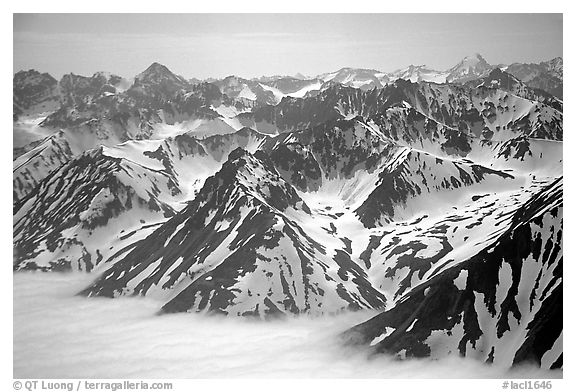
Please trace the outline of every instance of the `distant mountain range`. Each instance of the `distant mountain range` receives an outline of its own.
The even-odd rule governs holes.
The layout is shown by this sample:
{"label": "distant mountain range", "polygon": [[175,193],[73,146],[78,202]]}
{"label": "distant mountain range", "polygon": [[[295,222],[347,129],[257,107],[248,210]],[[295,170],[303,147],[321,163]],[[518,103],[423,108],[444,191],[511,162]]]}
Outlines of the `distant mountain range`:
{"label": "distant mountain range", "polygon": [[132,86],[135,91],[139,84],[157,83],[161,78],[167,91],[205,82],[217,85],[222,93],[233,99],[237,98],[255,102],[252,106],[277,104],[284,96],[301,98],[310,93],[316,93],[325,89],[331,84],[336,83],[365,90],[379,88],[398,79],[409,80],[413,82],[425,81],[439,83],[463,83],[486,76],[494,69],[499,68],[520,80],[530,87],[545,91],[562,100],[563,68],[563,61],[560,57],[537,64],[526,64],[516,63],[506,66],[489,64],[479,53],[466,57],[453,67],[444,71],[432,70],[423,65],[411,65],[406,68],[387,73],[369,69],[343,68],[338,71],[322,74],[312,78],[299,74],[294,77],[276,75],[250,79],[232,76],[221,79],[210,78],[203,81],[199,79],[188,80],[173,73],[163,65],[156,63],[130,81],[115,75],[101,72],[97,73],[90,78],[71,74],[65,75],[59,83],[48,74],[41,74],[33,70],[16,72],[14,79],[14,118],[26,111],[42,110],[42,106],[34,108],[34,105],[48,105],[62,99],[74,88],[76,94],[89,91],[86,89],[97,89],[107,85],[120,90],[125,90]]}
{"label": "distant mountain range", "polygon": [[67,74],[60,80],[33,70],[15,73],[13,91],[13,215],[14,270],[64,271],[77,270],[93,273],[94,281],[80,293],[87,296],[153,295],[164,302],[158,313],[205,312],[266,318],[297,314],[324,315],[348,310],[377,309],[380,314],[342,334],[343,341],[402,358],[458,354],[506,366],[532,361],[545,368],[562,368],[563,234],[563,141],[562,58],[538,64],[489,65],[480,55],[472,55],[445,72],[414,65],[391,73],[349,67],[312,77],[273,76],[248,79],[232,76],[216,80],[187,80],[157,62],[130,79],[102,72],[89,77]]}

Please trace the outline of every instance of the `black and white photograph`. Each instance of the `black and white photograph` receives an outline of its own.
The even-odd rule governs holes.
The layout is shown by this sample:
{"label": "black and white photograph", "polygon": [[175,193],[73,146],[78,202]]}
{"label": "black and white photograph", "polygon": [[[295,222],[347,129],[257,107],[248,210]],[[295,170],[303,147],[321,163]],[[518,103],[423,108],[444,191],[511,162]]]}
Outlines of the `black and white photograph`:
{"label": "black and white photograph", "polygon": [[[341,12],[215,13],[142,13],[134,6],[131,13],[13,13],[12,200],[12,354],[13,378],[6,390],[90,390],[90,380],[135,380],[136,387],[116,390],[176,389],[165,381],[185,379],[495,379],[490,390],[561,388],[564,376],[563,313],[563,108],[563,13],[479,13],[367,13]],[[154,389],[145,380],[157,380]]]}

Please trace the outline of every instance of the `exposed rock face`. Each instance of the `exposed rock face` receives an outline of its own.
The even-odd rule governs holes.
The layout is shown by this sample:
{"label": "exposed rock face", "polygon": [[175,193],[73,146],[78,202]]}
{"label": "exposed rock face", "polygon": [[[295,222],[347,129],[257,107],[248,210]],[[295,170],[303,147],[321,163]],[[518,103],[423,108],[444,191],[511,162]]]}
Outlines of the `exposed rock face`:
{"label": "exposed rock face", "polygon": [[483,78],[468,82],[466,83],[472,87],[483,87],[500,89],[512,93],[512,94],[529,100],[541,102],[562,112],[563,104],[558,98],[542,89],[530,87],[519,79],[507,72],[503,71],[499,68],[494,68],[488,75]]}
{"label": "exposed rock face", "polygon": [[439,356],[448,351],[510,366],[527,361],[549,368],[562,367],[562,264],[562,178],[543,188],[518,208],[511,217],[505,230],[495,238],[491,239],[481,251],[471,257],[443,268],[442,272],[436,271],[424,282],[409,290],[396,301],[395,305],[374,318],[347,331],[342,337],[373,346],[377,352],[386,352],[406,357]]}
{"label": "exposed rock face", "polygon": [[[195,197],[204,182],[227,158],[229,153],[239,147],[254,151],[265,141],[266,137],[249,130],[245,129],[234,134],[218,135],[199,140],[186,134],[160,141],[129,142],[114,148],[103,147],[88,151],[69,160],[41,181],[16,203],[14,221],[15,269],[36,269],[49,270],[55,267],[50,260],[59,259],[63,262],[56,268],[89,270],[96,264],[86,265],[85,258],[102,260],[115,254],[112,250],[131,245],[154,226],[164,221],[181,209],[187,200]],[[27,173],[23,173],[14,179],[25,183]],[[81,258],[75,250],[78,246],[83,250]]]}
{"label": "exposed rock face", "polygon": [[492,70],[492,67],[480,54],[476,53],[466,57],[448,71],[447,82],[458,83],[465,82],[472,79],[476,79],[483,76]]}
{"label": "exposed rock face", "polygon": [[55,79],[47,73],[40,73],[34,70],[20,71],[14,75],[13,84],[13,118],[15,122],[21,114],[31,111],[43,111],[53,109],[58,104],[59,96],[56,79]]}
{"label": "exposed rock face", "polygon": [[512,64],[506,68],[506,72],[510,73],[531,87],[545,91],[560,99],[563,99],[563,59],[559,57],[549,61],[536,64],[528,64],[516,63]]}
{"label": "exposed rock face", "polygon": [[346,252],[338,250],[333,257],[323,245],[311,238],[288,214],[289,209],[302,214],[309,214],[310,210],[293,188],[280,177],[264,154],[258,153],[254,156],[238,148],[231,154],[228,161],[214,177],[209,178],[196,198],[174,218],[162,226],[86,290],[85,294],[113,296],[127,292],[143,294],[151,290],[174,290],[178,293],[163,307],[163,312],[170,312],[207,309],[213,311],[242,315],[264,315],[278,313],[318,313],[333,312],[346,308],[381,307],[386,299],[371,286],[364,271],[352,261]]}
{"label": "exposed rock face", "polygon": [[15,129],[37,134],[33,142],[16,150],[13,170],[14,226],[14,270],[80,270],[94,273],[94,282],[80,294],[90,296],[152,295],[164,301],[158,312],[206,312],[263,318],[302,313],[317,315],[351,310],[376,309],[382,313],[343,334],[346,340],[401,357],[441,357],[453,353],[510,366],[530,360],[546,368],[562,367],[563,103],[557,94],[536,84],[541,77],[562,80],[562,61],[496,68],[475,54],[447,71],[437,72],[422,66],[387,74],[374,70],[346,68],[314,78],[269,77],[250,80],[234,77],[209,81],[186,80],[156,62],[131,81],[104,72],[88,77],[68,74],[59,81],[32,70],[14,75]]}

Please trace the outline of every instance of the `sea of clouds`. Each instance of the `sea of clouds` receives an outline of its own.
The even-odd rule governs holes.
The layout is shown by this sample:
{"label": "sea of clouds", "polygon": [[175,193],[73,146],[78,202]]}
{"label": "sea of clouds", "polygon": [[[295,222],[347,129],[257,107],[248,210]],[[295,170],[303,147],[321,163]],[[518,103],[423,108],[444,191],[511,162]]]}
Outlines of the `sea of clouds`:
{"label": "sea of clouds", "polygon": [[512,374],[509,370],[456,357],[438,361],[426,360],[396,361],[386,356],[370,357],[365,352],[340,346],[336,337],[342,331],[373,316],[375,312],[360,312],[315,318],[299,317],[265,322],[250,319],[190,314],[155,315],[163,302],[149,298],[85,298],[74,295],[96,277],[77,273],[14,273],[13,351],[14,378],[306,378],[525,378],[561,378],[563,373],[531,368],[516,369]]}

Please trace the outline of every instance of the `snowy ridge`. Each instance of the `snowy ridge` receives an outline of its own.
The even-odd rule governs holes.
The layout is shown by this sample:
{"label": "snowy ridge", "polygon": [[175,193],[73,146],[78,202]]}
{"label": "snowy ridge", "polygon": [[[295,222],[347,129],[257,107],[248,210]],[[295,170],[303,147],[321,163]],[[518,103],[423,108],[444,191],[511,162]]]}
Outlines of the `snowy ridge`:
{"label": "snowy ridge", "polygon": [[[15,205],[14,225],[15,229],[14,242],[18,255],[14,269],[45,269],[68,268],[91,269],[96,265],[92,260],[106,261],[118,247],[115,240],[144,226],[148,227],[162,221],[184,207],[186,201],[194,198],[206,179],[217,171],[229,152],[240,146],[255,151],[266,137],[246,129],[230,135],[209,137],[200,141],[189,135],[183,135],[158,141],[130,141],[111,148],[105,147],[89,151],[67,162],[48,176],[25,198]],[[77,200],[60,197],[64,194],[72,195]],[[49,260],[56,258],[55,251],[60,262],[53,264]],[[109,248],[105,244],[106,239],[115,245]],[[82,254],[77,252],[77,245],[81,245]],[[92,261],[84,266],[86,259]],[[45,211],[46,204],[52,207]]]}
{"label": "snowy ridge", "polygon": [[448,75],[446,79],[449,82],[461,82],[481,77],[492,70],[493,66],[487,63],[485,59],[480,54],[476,53],[466,57],[448,71]]}
{"label": "snowy ridge", "polygon": [[173,214],[174,210],[162,199],[170,196],[170,181],[162,174],[125,160],[106,156],[102,148],[87,152],[65,164],[42,181],[38,187],[15,207],[14,224],[15,269],[75,269],[91,271],[109,251],[107,240],[114,242],[120,232],[131,227],[141,227],[149,218],[154,223]]}
{"label": "snowy ridge", "polygon": [[[163,308],[164,312],[207,309],[231,314],[258,315],[307,312],[314,313],[333,312],[346,308],[378,307],[383,305],[383,297],[371,287],[364,273],[343,250],[336,251],[332,259],[325,248],[307,235],[297,223],[285,215],[287,208],[306,215],[310,213],[308,206],[302,201],[292,187],[286,183],[269,167],[270,163],[261,155],[252,156],[243,150],[236,150],[218,174],[208,180],[197,198],[184,210],[157,230],[142,244],[129,253],[126,258],[104,273],[101,279],[86,290],[85,294],[114,295],[127,292],[144,293],[163,282],[162,289],[175,289],[176,295],[168,294],[169,301]],[[150,244],[163,243],[164,247],[151,252]],[[149,254],[143,262],[141,254]]]}
{"label": "snowy ridge", "polygon": [[14,150],[13,185],[14,270],[84,271],[93,273],[93,282],[80,293],[87,296],[147,295],[159,300],[158,314],[177,312],[217,313],[264,318],[302,314],[318,315],[370,309],[376,316],[344,334],[347,341],[402,358],[459,354],[508,367],[528,361],[546,368],[562,367],[563,102],[554,91],[564,71],[561,59],[535,65],[511,65],[504,70],[490,65],[479,55],[473,55],[446,71],[439,72],[415,65],[391,74],[369,69],[346,68],[314,78],[268,77],[250,80],[232,76],[217,81],[185,80],[157,62],[131,80],[102,72],[89,77],[70,74],[57,81],[31,70],[14,77]]}
{"label": "snowy ridge", "polygon": [[487,180],[495,189],[511,187],[505,183],[515,178],[512,175],[463,161],[455,161],[437,158],[428,154],[407,149],[400,149],[385,166],[381,173],[373,191],[356,211],[361,221],[368,227],[380,226],[384,222],[388,222],[392,219],[400,217],[409,217],[413,214],[422,211],[432,211],[431,207],[416,207],[415,203],[420,199],[430,203],[436,208],[442,209],[448,199],[458,202],[460,190]]}
{"label": "snowy ridge", "polygon": [[13,163],[13,202],[16,203],[33,190],[50,172],[66,162],[75,155],[63,132],[59,132],[42,140],[36,147],[17,158]]}
{"label": "snowy ridge", "polygon": [[541,189],[512,214],[508,227],[481,251],[455,265],[451,264],[445,271],[410,289],[388,310],[345,333],[344,338],[371,344],[376,351],[396,353],[401,357],[425,356],[442,357],[454,352],[492,363],[508,366],[526,361],[533,361],[546,368],[562,367],[562,229],[562,179],[560,178]]}
{"label": "snowy ridge", "polygon": [[416,65],[411,65],[405,68],[395,71],[389,75],[390,81],[394,81],[400,79],[408,80],[412,82],[422,82],[420,81],[439,83],[444,83],[447,81],[448,73],[447,71],[443,72],[433,70],[428,68],[424,65],[414,66]]}

